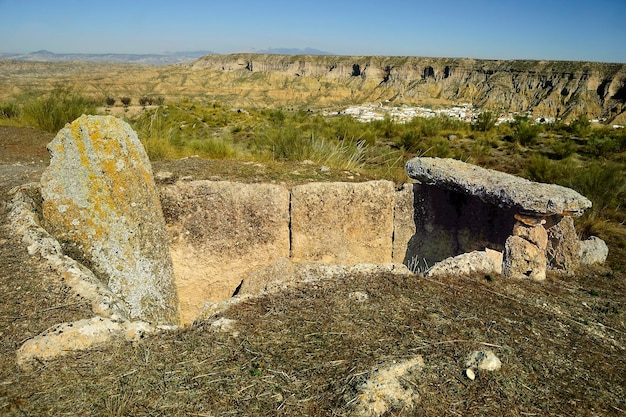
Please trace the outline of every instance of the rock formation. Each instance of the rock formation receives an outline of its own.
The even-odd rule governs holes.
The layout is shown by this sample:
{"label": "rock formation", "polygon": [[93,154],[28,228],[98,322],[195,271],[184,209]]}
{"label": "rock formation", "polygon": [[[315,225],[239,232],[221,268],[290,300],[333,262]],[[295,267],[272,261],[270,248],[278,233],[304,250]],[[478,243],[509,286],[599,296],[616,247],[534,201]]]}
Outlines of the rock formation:
{"label": "rock formation", "polygon": [[172,266],[167,245],[165,225],[148,158],[134,131],[124,122],[111,116],[83,116],[61,130],[48,146],[51,160],[41,179],[42,214],[44,227],[60,242],[64,252],[88,266],[122,302],[128,318],[166,324],[177,323],[177,298],[173,280]]}
{"label": "rock formation", "polygon": [[[606,256],[602,260],[603,248],[594,239],[581,246],[575,231],[572,216],[580,216],[592,203],[580,194],[571,189],[553,184],[545,184],[533,182],[508,174],[482,168],[452,159],[426,158],[414,158],[407,163],[406,168],[409,176],[426,184],[465,196],[476,197],[487,203],[513,214],[514,222],[510,235],[504,243],[502,266],[502,273],[507,277],[541,280],[545,279],[548,267],[569,272],[574,271],[581,262],[603,262]],[[547,231],[545,226],[548,220],[552,223]]]}
{"label": "rock formation", "polygon": [[242,78],[251,72],[271,74],[282,79],[296,78],[316,81],[314,91],[318,95],[318,88],[328,88],[334,90],[320,95],[339,97],[344,90],[356,92],[366,100],[398,99],[402,101],[437,99],[455,102],[470,102],[484,108],[505,109],[518,112],[532,111],[546,117],[575,116],[582,113],[590,117],[624,120],[626,96],[626,65],[605,63],[517,60],[513,61],[445,58],[356,56],[326,56],[234,54],[230,55],[208,55],[192,63],[185,64],[194,70],[211,70],[226,73],[240,72]]}

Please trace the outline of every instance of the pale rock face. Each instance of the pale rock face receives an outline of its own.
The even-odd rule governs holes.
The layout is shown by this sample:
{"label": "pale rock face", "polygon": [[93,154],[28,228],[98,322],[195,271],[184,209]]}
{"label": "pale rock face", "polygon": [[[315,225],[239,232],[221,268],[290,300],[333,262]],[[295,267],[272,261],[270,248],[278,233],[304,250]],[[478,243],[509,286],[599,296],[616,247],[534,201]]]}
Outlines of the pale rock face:
{"label": "pale rock face", "polygon": [[391,263],[392,252],[393,216],[395,200],[393,183],[388,181],[371,181],[363,183],[315,183],[298,186],[292,190],[291,210],[292,226],[292,260],[296,262],[305,261],[320,261],[326,263],[349,265],[360,263]]}
{"label": "pale rock face", "polygon": [[168,250],[165,225],[148,158],[136,134],[127,123],[110,116],[82,116],[61,130],[48,146],[51,157],[50,165],[43,174],[41,180],[42,208],[44,226],[61,244],[65,253],[86,264],[110,289],[122,302],[130,320],[144,320],[157,323],[173,324],[178,322],[177,298],[173,280],[172,265]]}
{"label": "pale rock face", "polygon": [[544,280],[546,277],[546,269],[547,261],[545,252],[532,243],[525,239],[518,236],[510,236],[505,243],[505,250],[503,255],[502,274],[507,277],[518,279],[523,279]]}
{"label": "pale rock face", "polygon": [[521,237],[537,246],[540,249],[545,251],[547,247],[548,241],[548,237],[546,229],[540,224],[533,226],[529,226],[524,224],[518,221],[514,226],[513,231],[513,235]]}

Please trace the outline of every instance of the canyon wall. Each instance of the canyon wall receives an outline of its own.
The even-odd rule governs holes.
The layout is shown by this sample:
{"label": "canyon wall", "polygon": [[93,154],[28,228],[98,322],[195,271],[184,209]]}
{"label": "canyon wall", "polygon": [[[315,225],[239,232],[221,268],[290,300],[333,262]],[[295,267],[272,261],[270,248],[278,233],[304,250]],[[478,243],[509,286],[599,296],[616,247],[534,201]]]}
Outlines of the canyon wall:
{"label": "canyon wall", "polygon": [[[209,55],[187,65],[194,70],[210,70],[224,72],[238,72],[243,76],[247,73],[263,73],[297,78],[307,77],[337,86],[349,86],[353,94],[372,96],[368,91],[377,90],[376,96],[402,102],[428,101],[451,102],[468,102],[477,106],[507,111],[522,112],[531,111],[538,115],[554,117],[565,117],[583,114],[591,118],[604,118],[610,121],[626,112],[626,64],[579,62],[517,60],[513,61],[442,58],[395,57],[307,56],[242,54],[229,55]],[[320,87],[333,88],[326,84]]]}

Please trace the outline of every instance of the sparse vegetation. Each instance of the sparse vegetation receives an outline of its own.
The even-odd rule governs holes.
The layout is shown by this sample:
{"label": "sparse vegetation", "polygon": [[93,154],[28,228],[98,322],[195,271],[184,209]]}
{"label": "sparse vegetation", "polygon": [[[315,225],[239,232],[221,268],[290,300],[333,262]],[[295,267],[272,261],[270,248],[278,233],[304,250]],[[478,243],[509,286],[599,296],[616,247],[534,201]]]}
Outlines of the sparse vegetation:
{"label": "sparse vegetation", "polygon": [[26,121],[44,131],[51,132],[55,132],[59,130],[67,123],[71,122],[83,114],[91,114],[95,112],[95,102],[76,91],[65,87],[57,87],[49,93],[40,97],[35,95],[26,95],[24,100],[23,109],[24,117]]}

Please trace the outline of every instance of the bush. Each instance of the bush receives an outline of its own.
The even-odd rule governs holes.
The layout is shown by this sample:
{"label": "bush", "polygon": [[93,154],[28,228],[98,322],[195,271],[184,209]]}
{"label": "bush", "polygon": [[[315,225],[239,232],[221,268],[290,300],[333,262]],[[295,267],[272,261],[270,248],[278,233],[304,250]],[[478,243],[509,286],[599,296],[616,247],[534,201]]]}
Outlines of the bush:
{"label": "bush", "polygon": [[121,97],[120,100],[125,107],[129,106],[131,102],[132,101],[130,97],[124,96],[125,97]]}
{"label": "bush", "polygon": [[115,98],[111,97],[106,97],[105,101],[107,106],[113,106],[115,104],[116,100]]}
{"label": "bush", "polygon": [[582,163],[570,158],[559,161],[552,161],[544,156],[533,156],[526,169],[528,175],[532,180],[549,183],[554,183],[574,189],[591,200],[594,206],[586,215],[591,219],[599,218],[614,210],[618,210],[626,198],[626,179],[621,164],[607,161],[591,161]]}
{"label": "bush", "polygon": [[485,132],[490,130],[494,128],[496,124],[497,118],[491,111],[486,111],[479,114],[476,119],[472,124],[472,128],[475,130]]}
{"label": "bush", "polygon": [[42,97],[29,99],[24,107],[24,115],[27,121],[42,130],[50,132],[56,132],[62,128],[67,123],[71,122],[83,114],[95,113],[95,103],[91,100],[83,96],[71,89],[63,87],[57,87],[49,94]]}
{"label": "bush", "polygon": [[540,125],[532,124],[525,122],[521,122],[514,127],[513,137],[512,135],[513,141],[517,142],[524,146],[527,146],[535,144],[538,138],[538,135],[541,129]]}
{"label": "bush", "polygon": [[591,124],[587,117],[582,115],[572,121],[569,126],[568,130],[574,135],[579,137],[584,138],[588,137],[592,129]]}
{"label": "bush", "polygon": [[149,104],[152,104],[152,100],[147,97],[144,96],[139,99],[139,104],[144,107]]}
{"label": "bush", "polygon": [[20,110],[16,103],[0,103],[0,118],[8,119],[17,118],[20,114]]}

